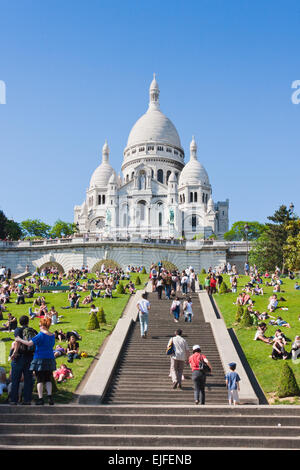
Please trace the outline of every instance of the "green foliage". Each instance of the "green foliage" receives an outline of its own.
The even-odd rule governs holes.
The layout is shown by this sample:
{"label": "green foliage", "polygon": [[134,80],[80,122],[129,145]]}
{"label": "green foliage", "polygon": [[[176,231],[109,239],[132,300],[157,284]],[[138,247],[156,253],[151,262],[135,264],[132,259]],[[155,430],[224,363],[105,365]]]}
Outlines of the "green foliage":
{"label": "green foliage", "polygon": [[116,269],[120,269],[121,267],[115,260],[109,259],[103,259],[99,261],[93,266],[92,271],[94,274],[96,271],[100,271],[103,264],[105,267],[105,269],[112,269],[112,270]]}
{"label": "green foliage", "polygon": [[246,307],[240,321],[240,326],[244,328],[247,328],[252,326],[252,319],[250,314],[247,308]]}
{"label": "green foliage", "polygon": [[225,282],[223,281],[220,286],[219,290],[219,294],[224,294],[228,292],[228,288]]}
{"label": "green foliage", "polygon": [[239,221],[234,223],[229,231],[224,234],[224,239],[228,241],[240,241],[246,239],[245,226],[247,224],[249,228],[247,237],[249,241],[258,239],[266,230],[266,226],[256,221],[250,222],[243,221]]}
{"label": "green foliage", "polygon": [[172,272],[173,271],[177,271],[178,269],[176,265],[171,262],[167,260],[162,260],[162,267],[168,271]]}
{"label": "green foliage", "polygon": [[49,234],[51,237],[60,238],[64,236],[69,236],[74,234],[77,230],[76,224],[62,221],[63,220],[58,219],[54,224]]}
{"label": "green foliage", "polygon": [[287,234],[288,234],[285,245],[283,247],[283,252],[285,264],[288,269],[294,271],[300,271],[300,219],[289,222],[286,226]]}
{"label": "green foliage", "polygon": [[142,274],[146,274],[147,272],[144,266],[143,267],[141,273]]}
{"label": "green foliage", "polygon": [[282,365],[281,374],[280,372],[279,382],[277,390],[277,394],[279,398],[281,398],[293,396],[299,396],[300,392],[299,387],[296,381],[295,375],[290,367],[286,361]]}
{"label": "green foliage", "polygon": [[97,318],[100,325],[102,324],[106,324],[107,322],[103,307],[99,307],[98,313],[97,314]]}
{"label": "green foliage", "polygon": [[124,286],[122,282],[119,282],[116,289],[118,295],[119,294],[125,294],[125,290]]}
{"label": "green foliage", "polygon": [[0,211],[0,239],[3,239],[18,240],[22,237],[23,233],[21,228],[19,224],[13,220],[7,219],[3,211]]}
{"label": "green foliage", "polygon": [[238,305],[236,312],[235,319],[236,322],[239,323],[244,314],[244,307],[242,305]]}
{"label": "green foliage", "polygon": [[[271,221],[266,224],[267,229],[257,240],[253,245],[249,255],[250,264],[256,264],[259,269],[272,271],[277,266],[284,269],[285,265],[284,254],[284,247],[286,244],[289,233],[287,229],[291,222],[298,220],[285,205],[281,205],[277,211],[275,211],[274,215],[267,218]],[[293,228],[292,231],[294,233]]]}
{"label": "green foliage", "polygon": [[97,314],[95,313],[91,313],[89,316],[89,322],[88,320],[87,330],[93,330],[100,329],[99,320],[98,322]]}
{"label": "green foliage", "polygon": [[135,285],[141,285],[141,280],[139,276],[137,276],[135,281]]}
{"label": "green foliage", "polygon": [[206,271],[203,267],[201,270],[201,274],[206,274]]}
{"label": "green foliage", "polygon": [[31,236],[36,237],[45,238],[49,237],[49,233],[51,228],[51,226],[43,222],[38,219],[27,219],[21,222],[21,227],[24,232],[25,236]]}

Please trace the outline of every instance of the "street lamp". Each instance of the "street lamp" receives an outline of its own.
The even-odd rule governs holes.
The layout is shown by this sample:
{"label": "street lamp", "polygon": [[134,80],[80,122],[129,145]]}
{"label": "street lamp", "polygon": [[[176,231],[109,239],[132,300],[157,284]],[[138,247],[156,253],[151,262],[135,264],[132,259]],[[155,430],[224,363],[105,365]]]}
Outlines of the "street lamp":
{"label": "street lamp", "polygon": [[246,262],[248,265],[248,237],[249,227],[247,223],[244,225],[244,229],[246,238]]}
{"label": "street lamp", "polygon": [[294,210],[294,205],[295,204],[291,203],[289,208],[291,213],[292,215]]}

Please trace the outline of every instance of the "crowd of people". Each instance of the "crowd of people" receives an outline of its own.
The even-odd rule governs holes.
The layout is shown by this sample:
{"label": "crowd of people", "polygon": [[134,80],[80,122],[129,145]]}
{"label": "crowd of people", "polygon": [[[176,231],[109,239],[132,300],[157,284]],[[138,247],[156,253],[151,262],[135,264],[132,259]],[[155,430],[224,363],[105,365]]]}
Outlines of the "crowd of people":
{"label": "crowd of people", "polygon": [[[135,294],[136,290],[134,284],[130,278],[131,273],[141,272],[144,267],[135,267],[129,266],[123,270],[119,268],[109,268],[104,265],[92,276],[88,276],[89,270],[87,266],[77,269],[72,268],[66,273],[61,272],[56,265],[49,265],[23,279],[13,280],[10,271],[3,266],[0,279],[0,320],[4,319],[3,314],[7,314],[7,319],[2,325],[0,332],[14,333],[14,337],[9,354],[10,372],[8,378],[4,367],[0,368],[0,396],[5,389],[8,393],[8,401],[13,405],[21,402],[25,405],[31,403],[35,383],[38,396],[36,403],[41,405],[45,403],[43,395],[45,391],[50,405],[54,404],[52,392],[52,377],[59,383],[74,377],[72,369],[64,363],[56,368],[56,359],[65,356],[67,364],[87,356],[85,352],[80,350],[80,342],[82,338],[75,329],[65,332],[60,329],[50,332],[50,326],[59,324],[64,315],[59,315],[55,306],[46,301],[47,294],[40,287],[52,287],[51,292],[62,285],[69,287],[66,296],[68,305],[60,308],[80,308],[79,301],[84,306],[90,304],[90,314],[98,310],[94,305],[95,299],[106,297],[112,298],[114,291],[121,280],[125,282],[125,290],[130,294]],[[22,314],[19,319],[9,311],[11,303],[31,305],[28,307],[28,314]],[[32,319],[38,319],[39,333],[31,325]]]}
{"label": "crowd of people", "polygon": [[[74,377],[72,369],[65,364],[56,365],[56,359],[65,356],[67,364],[81,359],[80,343],[81,337],[75,330],[64,332],[60,329],[50,333],[50,326],[59,324],[63,316],[59,315],[54,305],[49,306],[41,287],[53,287],[68,286],[67,305],[60,308],[74,309],[90,304],[90,313],[98,311],[94,303],[97,298],[113,298],[113,293],[120,281],[125,281],[125,288],[128,293],[135,294],[136,288],[129,276],[133,273],[142,273],[145,267],[128,266],[125,270],[116,267],[110,268],[103,265],[91,278],[88,266],[84,266],[80,269],[71,269],[64,273],[55,266],[50,265],[24,279],[15,280],[11,278],[11,273],[4,266],[0,274],[0,320],[3,320],[3,313],[7,312],[7,321],[1,326],[0,331],[13,332],[15,337],[11,347],[9,358],[11,362],[10,378],[6,378],[4,369],[0,367],[0,395],[8,387],[10,403],[17,404],[20,400],[20,392],[25,405],[31,403],[34,383],[36,382],[38,397],[37,404],[44,404],[44,388],[50,405],[53,404],[52,383],[53,378],[59,383]],[[225,292],[238,293],[234,305],[242,306],[247,309],[257,330],[253,339],[272,346],[270,357],[275,360],[291,358],[295,361],[300,355],[300,336],[296,336],[288,353],[287,344],[292,341],[281,331],[285,328],[291,328],[290,322],[276,314],[279,308],[288,311],[286,307],[281,307],[281,302],[287,302],[284,281],[278,268],[272,273],[267,272],[260,274],[256,266],[250,266],[245,262],[244,272],[249,278],[246,283],[242,281],[236,266],[226,262],[221,268],[209,268],[204,277],[204,289],[211,295],[220,291],[225,275],[229,276]],[[149,275],[151,290],[156,293],[159,300],[165,298],[171,301],[170,312],[175,323],[179,322],[181,317],[188,323],[192,322],[194,317],[192,295],[198,288],[198,276],[192,266],[182,270],[168,269],[161,262],[151,265]],[[168,343],[167,349],[174,347],[171,357],[172,388],[181,388],[182,372],[185,362],[191,367],[194,390],[195,404],[205,404],[206,364],[211,371],[211,365],[198,344],[194,345],[191,355],[186,342],[182,336],[182,330],[178,329]],[[140,333],[143,339],[147,338],[149,317],[151,305],[145,292],[137,305],[139,313]],[[239,378],[235,371],[236,364],[231,363],[226,378],[226,384],[228,388],[229,403],[238,404]],[[28,315],[22,315],[19,319],[8,311],[13,298],[16,304],[33,303],[28,309]],[[272,293],[267,299],[265,311],[259,312],[256,307],[256,296],[264,297],[271,287]],[[30,327],[30,320],[39,319],[39,333]],[[268,325],[277,327],[275,332],[271,337],[266,334]],[[289,278],[294,279],[294,273],[289,273]],[[295,289],[299,288],[295,281]]]}

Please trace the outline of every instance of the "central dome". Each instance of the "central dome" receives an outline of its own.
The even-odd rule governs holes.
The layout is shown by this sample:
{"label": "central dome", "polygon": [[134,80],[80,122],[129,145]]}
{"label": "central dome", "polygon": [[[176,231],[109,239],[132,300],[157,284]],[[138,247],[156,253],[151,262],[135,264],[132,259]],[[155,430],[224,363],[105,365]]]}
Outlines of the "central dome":
{"label": "central dome", "polygon": [[155,75],[150,86],[150,101],[148,110],[144,115],[140,117],[133,127],[129,135],[127,143],[127,147],[129,147],[147,142],[155,142],[168,144],[177,147],[181,148],[181,142],[177,130],[171,121],[160,111],[159,104],[159,90]]}
{"label": "central dome", "polygon": [[131,131],[128,138],[127,147],[146,142],[155,142],[164,143],[181,148],[181,144],[179,136],[175,127],[173,124],[160,110],[149,108],[149,110],[136,122]]}

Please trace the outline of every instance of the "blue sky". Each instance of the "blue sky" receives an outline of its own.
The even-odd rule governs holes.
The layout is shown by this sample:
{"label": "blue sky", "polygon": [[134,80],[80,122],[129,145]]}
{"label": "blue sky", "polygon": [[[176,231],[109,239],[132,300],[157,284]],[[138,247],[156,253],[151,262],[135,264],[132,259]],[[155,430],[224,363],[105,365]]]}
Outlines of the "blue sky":
{"label": "blue sky", "polygon": [[101,150],[106,137],[111,150],[110,160],[116,171],[120,172],[123,151],[132,125],[147,110],[149,86],[155,71],[160,88],[161,110],[175,123],[188,161],[191,136],[195,135],[198,147],[198,158],[207,170],[213,190],[214,201],[230,199],[230,223],[240,220],[256,220],[263,222],[282,204],[294,203],[296,212],[300,213],[299,171],[300,131],[300,106],[292,103],[292,82],[300,79],[300,2],[295,0],[154,0],[150,2],[134,0],[81,0],[0,0],[0,79],[6,83],[6,104],[0,104],[0,154],[1,164],[0,207],[7,216],[19,222],[27,218],[38,218],[50,224],[59,218],[72,222],[74,205],[82,203],[93,171],[101,161]]}

